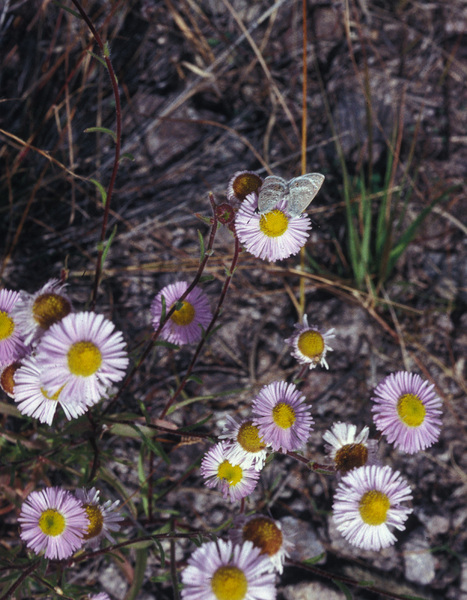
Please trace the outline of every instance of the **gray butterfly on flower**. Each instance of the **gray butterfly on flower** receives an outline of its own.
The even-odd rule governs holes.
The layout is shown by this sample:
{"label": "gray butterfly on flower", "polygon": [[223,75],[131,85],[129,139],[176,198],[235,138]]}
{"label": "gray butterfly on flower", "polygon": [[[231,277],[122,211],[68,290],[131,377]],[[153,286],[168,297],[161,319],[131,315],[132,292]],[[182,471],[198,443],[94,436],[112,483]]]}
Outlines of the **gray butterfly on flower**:
{"label": "gray butterfly on flower", "polygon": [[260,189],[258,199],[258,213],[263,214],[270,212],[284,197],[287,201],[287,212],[291,218],[297,217],[307,208],[319,191],[325,178],[321,173],[310,173],[292,179],[288,182],[284,179],[278,176],[270,176],[266,177]]}

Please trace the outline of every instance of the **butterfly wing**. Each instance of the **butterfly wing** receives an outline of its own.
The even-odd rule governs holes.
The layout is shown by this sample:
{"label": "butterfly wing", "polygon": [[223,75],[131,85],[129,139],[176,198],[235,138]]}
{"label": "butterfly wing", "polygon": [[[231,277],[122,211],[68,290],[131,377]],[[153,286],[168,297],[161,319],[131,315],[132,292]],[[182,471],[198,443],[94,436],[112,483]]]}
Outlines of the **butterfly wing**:
{"label": "butterfly wing", "polygon": [[258,199],[258,213],[263,214],[271,211],[275,206],[287,193],[287,183],[283,178],[276,176],[267,176],[264,181],[260,189]]}
{"label": "butterfly wing", "polygon": [[288,184],[289,193],[288,204],[288,211],[291,218],[295,217],[299,215],[307,208],[319,191],[325,179],[324,175],[317,173],[310,173],[292,179]]}

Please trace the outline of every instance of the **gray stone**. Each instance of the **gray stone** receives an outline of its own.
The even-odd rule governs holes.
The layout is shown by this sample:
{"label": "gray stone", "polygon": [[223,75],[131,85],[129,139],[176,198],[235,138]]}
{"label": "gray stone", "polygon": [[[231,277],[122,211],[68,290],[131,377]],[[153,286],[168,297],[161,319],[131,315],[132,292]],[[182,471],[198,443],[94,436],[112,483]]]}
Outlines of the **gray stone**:
{"label": "gray stone", "polygon": [[[302,561],[313,558],[325,553],[325,549],[318,537],[311,523],[288,516],[280,519],[284,534],[294,544],[294,549],[290,554],[290,558],[297,561]],[[325,555],[317,564],[326,562]]]}
{"label": "gray stone", "polygon": [[345,600],[345,595],[341,592],[333,589],[319,582],[308,582],[306,583],[301,583],[297,585],[291,585],[284,588],[283,593],[285,600],[323,600],[324,598],[327,600]]}
{"label": "gray stone", "polygon": [[430,551],[430,547],[423,530],[419,529],[410,535],[409,540],[403,545],[404,555],[404,563],[405,575],[408,580],[422,585],[426,585],[432,582],[435,578],[435,567],[436,563],[435,558]]}

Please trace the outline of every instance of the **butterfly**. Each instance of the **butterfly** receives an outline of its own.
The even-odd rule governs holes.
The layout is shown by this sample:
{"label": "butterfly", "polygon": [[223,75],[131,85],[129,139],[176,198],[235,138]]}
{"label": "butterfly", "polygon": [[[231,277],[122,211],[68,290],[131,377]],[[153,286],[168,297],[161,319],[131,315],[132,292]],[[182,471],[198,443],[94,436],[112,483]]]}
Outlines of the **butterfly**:
{"label": "butterfly", "polygon": [[310,173],[292,179],[288,182],[283,178],[276,176],[267,176],[264,181],[259,191],[258,204],[258,211],[261,215],[272,210],[276,204],[284,198],[287,198],[287,211],[290,217],[293,218],[299,215],[306,209],[317,194],[321,187],[325,178],[321,173]]}

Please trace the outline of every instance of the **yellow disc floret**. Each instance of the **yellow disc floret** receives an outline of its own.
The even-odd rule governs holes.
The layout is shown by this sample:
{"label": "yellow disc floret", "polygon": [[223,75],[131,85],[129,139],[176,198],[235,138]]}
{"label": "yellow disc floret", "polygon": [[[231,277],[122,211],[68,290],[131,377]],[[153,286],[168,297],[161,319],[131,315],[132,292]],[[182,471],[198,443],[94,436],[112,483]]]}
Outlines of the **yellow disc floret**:
{"label": "yellow disc floret", "polygon": [[408,427],[419,427],[424,422],[426,414],[426,408],[418,396],[410,393],[400,397],[397,403],[397,411],[400,418]]}
{"label": "yellow disc floret", "polygon": [[38,296],[35,300],[32,309],[33,317],[40,327],[46,330],[53,324],[61,320],[71,312],[71,304],[65,297],[52,293],[45,293]]}
{"label": "yellow disc floret", "polygon": [[62,534],[65,529],[66,525],[66,520],[64,516],[55,509],[47,509],[42,513],[38,523],[40,529],[45,535],[55,537]]}
{"label": "yellow disc floret", "polygon": [[98,347],[93,343],[89,341],[81,341],[73,344],[67,354],[69,371],[74,375],[84,377],[88,377],[94,374],[98,370],[102,363],[102,356]]}
{"label": "yellow disc floret", "polygon": [[98,505],[90,504],[85,504],[84,508],[89,521],[88,529],[84,535],[84,539],[88,539],[93,538],[99,535],[102,531],[104,520],[102,512]]}
{"label": "yellow disc floret", "polygon": [[237,436],[237,440],[244,450],[252,453],[256,453],[262,450],[266,447],[259,435],[257,426],[253,425],[252,421],[247,421],[240,426]]}
{"label": "yellow disc floret", "polygon": [[247,594],[248,586],[247,578],[242,570],[235,566],[221,566],[215,572],[211,580],[211,588],[217,600],[243,600]]}
{"label": "yellow disc floret", "polygon": [[359,504],[359,509],[362,520],[369,525],[376,526],[380,525],[386,521],[388,511],[390,507],[390,502],[387,495],[377,490],[370,490],[363,495]]}
{"label": "yellow disc floret", "polygon": [[181,326],[186,326],[190,324],[193,320],[195,316],[195,310],[192,304],[186,301],[182,301],[181,304],[182,304],[181,308],[177,310],[172,314],[171,319],[176,325]]}
{"label": "yellow disc floret", "polygon": [[6,312],[0,310],[0,341],[9,338],[13,333],[15,326],[13,321]]}
{"label": "yellow disc floret", "polygon": [[319,361],[324,350],[325,346],[323,337],[317,330],[309,330],[304,332],[300,335],[297,343],[298,349],[303,355],[312,360]]}
{"label": "yellow disc floret", "polygon": [[224,460],[218,467],[218,477],[221,479],[225,479],[229,484],[229,486],[235,486],[241,481],[243,476],[243,472],[242,468],[238,465],[232,465],[228,460]]}
{"label": "yellow disc floret", "polygon": [[288,230],[288,217],[281,211],[276,209],[261,216],[259,226],[260,224],[260,229],[265,236],[273,238],[282,236]]}
{"label": "yellow disc floret", "polygon": [[363,443],[352,443],[351,444],[347,444],[338,449],[335,455],[336,468],[342,473],[345,473],[351,470],[366,465],[368,458],[368,449]]}
{"label": "yellow disc floret", "polygon": [[273,408],[272,413],[273,419],[275,424],[279,427],[283,429],[288,429],[295,423],[296,419],[295,412],[293,408],[288,404],[283,402],[280,402]]}
{"label": "yellow disc floret", "polygon": [[265,517],[256,517],[247,522],[244,526],[242,531],[244,540],[250,540],[254,546],[259,548],[262,550],[261,554],[267,554],[270,556],[274,556],[281,548],[283,541],[283,536],[281,531],[277,525],[271,520]]}

